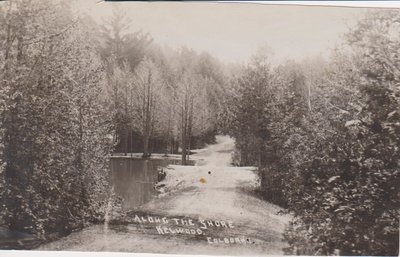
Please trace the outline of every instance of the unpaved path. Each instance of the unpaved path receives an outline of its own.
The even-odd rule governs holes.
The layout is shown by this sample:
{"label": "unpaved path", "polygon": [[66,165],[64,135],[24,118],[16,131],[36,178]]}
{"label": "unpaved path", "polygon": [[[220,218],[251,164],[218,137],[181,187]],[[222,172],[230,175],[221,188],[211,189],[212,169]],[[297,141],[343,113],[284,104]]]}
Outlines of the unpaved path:
{"label": "unpaved path", "polygon": [[[166,179],[161,183],[163,193],[157,198],[130,214],[130,221],[126,224],[104,226],[100,225],[92,226],[58,241],[42,246],[39,250],[117,251],[188,254],[245,255],[282,255],[282,248],[286,246],[282,239],[282,234],[288,222],[288,217],[277,213],[281,210],[276,206],[260,199],[254,192],[259,183],[253,167],[232,167],[230,163],[234,142],[231,138],[223,136],[217,136],[217,143],[199,151],[193,156],[199,160],[197,166],[184,166],[172,165],[168,167]],[[156,224],[150,223],[146,216],[163,218],[170,220],[168,224]],[[178,228],[201,229],[199,234],[173,233]]]}

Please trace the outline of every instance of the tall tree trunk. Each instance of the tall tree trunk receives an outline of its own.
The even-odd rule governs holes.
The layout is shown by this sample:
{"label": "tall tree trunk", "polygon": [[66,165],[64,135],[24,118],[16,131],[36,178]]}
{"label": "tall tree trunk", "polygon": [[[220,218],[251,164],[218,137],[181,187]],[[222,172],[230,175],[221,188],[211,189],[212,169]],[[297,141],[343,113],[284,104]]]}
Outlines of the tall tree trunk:
{"label": "tall tree trunk", "polygon": [[186,131],[187,127],[186,120],[187,120],[185,116],[187,115],[183,114],[182,117],[182,129],[181,133],[182,149],[182,154],[181,159],[182,163],[180,164],[185,165],[186,165],[186,153],[187,155],[186,149],[187,145],[186,144]]}
{"label": "tall tree trunk", "polygon": [[125,116],[124,114],[125,122],[125,135],[124,150],[125,156],[127,156],[128,150],[129,131],[128,114],[128,88],[126,84],[125,87],[125,95],[124,102]]}
{"label": "tall tree trunk", "polygon": [[113,96],[112,94],[113,102],[113,122],[114,126],[115,140],[114,142],[117,147],[118,144],[118,148],[116,149],[119,153],[123,151],[122,146],[124,137],[123,132],[123,124],[119,118],[118,119],[120,112],[120,104],[118,100],[119,90],[119,85],[117,80],[115,77],[112,90]]}
{"label": "tall tree trunk", "polygon": [[190,100],[189,113],[188,121],[187,128],[188,126],[187,133],[188,151],[187,160],[189,160],[191,147],[192,128],[193,124],[193,98],[192,96]]}
{"label": "tall tree trunk", "polygon": [[181,131],[182,151],[182,165],[186,165],[187,145],[187,138],[188,112],[188,93],[186,89],[185,95],[184,106],[182,110],[182,127]]}
{"label": "tall tree trunk", "polygon": [[151,118],[151,75],[150,73],[148,77],[147,90],[146,100],[145,119],[145,124],[143,134],[144,145],[143,146],[143,157],[146,157],[146,159],[149,155],[149,140],[150,132],[151,126],[150,128]]}
{"label": "tall tree trunk", "polygon": [[129,139],[128,135],[129,131],[127,126],[125,127],[124,140],[124,155],[127,156],[128,150],[128,137]]}
{"label": "tall tree trunk", "polygon": [[165,149],[165,156],[167,156],[169,151],[170,148],[171,150],[171,139],[170,141],[171,135],[171,129],[172,109],[172,105],[171,103],[169,110],[170,108],[168,118],[167,131],[165,141],[166,144]]}
{"label": "tall tree trunk", "polygon": [[[134,134],[134,130],[133,126],[131,126],[130,131],[130,146],[129,150],[130,148],[131,158],[133,155],[134,150],[133,148]],[[134,110],[133,103],[134,102],[133,99],[133,95],[132,88],[130,88],[130,103],[129,103],[131,111],[132,110]]]}
{"label": "tall tree trunk", "polygon": [[176,141],[174,137],[171,137],[171,154],[174,154],[176,149]]}
{"label": "tall tree trunk", "polygon": [[148,157],[149,153],[149,133],[148,129],[145,128],[143,139],[143,157]]}

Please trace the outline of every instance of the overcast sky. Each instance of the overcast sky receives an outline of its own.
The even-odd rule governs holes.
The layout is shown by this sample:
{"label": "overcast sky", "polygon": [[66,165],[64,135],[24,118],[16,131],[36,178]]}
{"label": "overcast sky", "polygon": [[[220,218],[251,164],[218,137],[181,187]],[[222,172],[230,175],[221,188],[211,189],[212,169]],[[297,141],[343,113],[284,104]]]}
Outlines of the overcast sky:
{"label": "overcast sky", "polygon": [[[118,4],[132,21],[131,31],[141,30],[149,33],[159,45],[168,45],[173,47],[186,46],[198,51],[206,51],[219,58],[223,61],[232,62],[246,62],[258,47],[268,45],[274,53],[275,62],[280,62],[286,59],[292,59],[299,60],[306,57],[320,55],[325,56],[340,40],[342,35],[365,13],[366,9],[359,8],[300,6],[276,6],[257,4],[231,3],[197,3],[191,2],[181,3],[171,2],[167,3],[153,2],[122,2]],[[96,1],[96,4],[80,4],[94,19],[100,22],[102,17],[106,18],[110,16],[115,3]]]}

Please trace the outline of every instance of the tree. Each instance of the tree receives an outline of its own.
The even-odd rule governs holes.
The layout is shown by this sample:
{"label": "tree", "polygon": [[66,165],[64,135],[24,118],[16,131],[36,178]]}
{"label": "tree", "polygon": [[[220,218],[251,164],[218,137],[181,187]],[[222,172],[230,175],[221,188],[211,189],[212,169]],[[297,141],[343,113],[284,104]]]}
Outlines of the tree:
{"label": "tree", "polygon": [[245,69],[241,77],[238,78],[236,88],[233,92],[232,102],[228,103],[232,110],[230,134],[236,139],[236,147],[240,154],[239,159],[240,165],[260,165],[265,162],[264,147],[264,143],[270,135],[268,128],[270,123],[269,114],[272,110],[273,97],[273,77],[268,60],[268,56],[260,55],[254,57],[252,62]]}
{"label": "tree", "polygon": [[182,156],[181,160],[183,165],[187,164],[188,149],[190,149],[190,139],[192,134],[193,122],[194,110],[194,106],[196,95],[195,88],[196,82],[193,77],[193,75],[188,72],[183,72],[179,80],[178,85],[178,95],[177,99],[178,111],[178,116],[180,121],[179,126],[181,140]]}
{"label": "tree", "polygon": [[149,142],[154,132],[157,120],[156,118],[160,110],[160,101],[163,91],[160,75],[157,66],[149,59],[145,58],[137,67],[135,70],[134,82],[135,88],[133,89],[135,98],[137,102],[134,108],[135,118],[136,124],[140,127],[138,128],[143,139],[143,157],[150,157],[149,146]]}
{"label": "tree", "polygon": [[4,29],[0,31],[1,38],[5,38],[4,44],[5,54],[0,56],[0,63],[3,70],[1,82],[4,93],[0,96],[4,107],[1,112],[1,125],[5,135],[2,139],[4,144],[3,155],[6,163],[4,169],[4,194],[2,200],[5,211],[5,222],[10,229],[33,232],[44,238],[49,238],[53,233],[66,234],[77,228],[83,227],[90,218],[99,219],[104,203],[99,195],[108,193],[106,162],[105,156],[108,152],[109,146],[107,139],[109,132],[102,106],[101,98],[102,66],[90,41],[90,31],[78,17],[74,17],[67,5],[57,1],[40,1],[33,3],[29,1],[9,1],[0,11]]}
{"label": "tree", "polygon": [[395,185],[399,184],[398,163],[399,130],[397,125],[399,105],[396,69],[392,64],[398,63],[396,52],[399,39],[398,34],[393,33],[398,25],[398,11],[388,12],[370,12],[347,36],[351,48],[334,53],[328,73],[320,75],[323,79],[321,85],[315,89],[316,96],[312,115],[308,118],[314,127],[304,128],[313,133],[290,144],[291,149],[299,148],[301,142],[307,142],[301,149],[302,155],[290,166],[291,178],[285,177],[288,188],[284,189],[285,197],[289,202],[289,206],[296,218],[286,236],[291,246],[286,253],[305,254],[332,254],[336,252],[342,255],[398,255],[398,213],[399,199]]}
{"label": "tree", "polygon": [[[114,140],[116,144],[116,150],[124,152],[127,155],[129,143],[129,138],[133,139],[134,135],[132,120],[133,118],[128,107],[133,105],[134,99],[128,97],[128,92],[130,92],[131,82],[129,77],[133,76],[135,69],[141,62],[147,53],[147,49],[153,40],[148,35],[138,31],[133,33],[129,32],[130,26],[130,21],[126,16],[121,9],[115,8],[112,16],[109,21],[105,21],[100,28],[100,39],[99,52],[105,65],[108,82],[107,84],[109,96],[109,102],[108,106],[113,114],[114,136]],[[130,148],[133,148],[132,143]]]}
{"label": "tree", "polygon": [[[211,90],[216,84],[211,71],[207,71],[207,64],[211,57],[201,58],[195,51],[185,48],[175,51],[168,49],[164,56],[165,60],[168,64],[164,65],[162,78],[164,85],[164,97],[162,99],[163,106],[169,106],[167,115],[164,114],[164,128],[171,132],[170,135],[171,140],[179,134],[180,148],[181,146],[182,163],[186,165],[190,154],[190,150],[206,142],[214,139],[215,134],[217,111],[214,107],[220,99],[214,101],[210,99],[217,99],[216,93]],[[204,54],[201,56],[209,56]],[[196,145],[196,137],[198,144]]]}

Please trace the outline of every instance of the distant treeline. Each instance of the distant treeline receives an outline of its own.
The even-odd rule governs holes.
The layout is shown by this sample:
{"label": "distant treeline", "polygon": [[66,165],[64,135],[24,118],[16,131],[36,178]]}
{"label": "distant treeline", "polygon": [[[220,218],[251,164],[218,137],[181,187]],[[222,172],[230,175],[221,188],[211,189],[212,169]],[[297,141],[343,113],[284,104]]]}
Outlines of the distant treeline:
{"label": "distant treeline", "polygon": [[212,142],[217,130],[217,116],[226,83],[226,75],[219,61],[206,53],[199,54],[192,50],[185,48],[177,49],[161,48],[153,42],[149,35],[140,32],[132,33],[126,33],[129,23],[126,17],[116,10],[109,22],[100,26],[98,50],[102,59],[105,69],[107,103],[106,107],[111,116],[111,124],[113,124],[113,139],[116,146],[115,151],[125,153],[132,151],[142,152],[144,157],[150,156],[151,152],[170,153],[181,153],[183,164],[186,159],[187,152],[196,147]]}
{"label": "distant treeline", "polygon": [[[143,152],[143,139],[140,134],[132,130],[127,137],[122,139],[118,141],[114,148],[114,153],[124,154],[128,155],[128,153],[139,153]],[[150,139],[149,145],[149,153],[163,153],[167,155],[170,154],[181,154],[180,142],[179,138],[172,139],[168,142],[164,137],[160,136],[160,137],[155,136]],[[190,140],[192,143],[192,149],[198,149],[202,148],[207,144],[211,144],[215,142],[215,136],[218,132],[215,130],[209,130],[197,136],[191,136]],[[127,143],[124,141],[127,140]]]}

